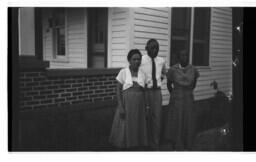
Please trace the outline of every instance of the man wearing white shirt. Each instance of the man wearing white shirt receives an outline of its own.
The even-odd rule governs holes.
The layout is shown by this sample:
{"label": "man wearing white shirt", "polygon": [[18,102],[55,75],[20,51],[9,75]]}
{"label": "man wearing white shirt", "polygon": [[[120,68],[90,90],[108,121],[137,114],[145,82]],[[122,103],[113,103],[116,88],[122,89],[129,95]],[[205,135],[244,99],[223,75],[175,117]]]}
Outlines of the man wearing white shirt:
{"label": "man wearing white shirt", "polygon": [[145,48],[147,52],[147,55],[143,55],[140,69],[145,73],[146,77],[146,94],[148,103],[147,107],[149,110],[149,135],[150,139],[149,143],[153,149],[158,150],[159,148],[160,133],[161,123],[161,115],[162,99],[161,88],[163,77],[164,77],[166,73],[166,69],[165,60],[157,55],[159,50],[159,45],[158,41],[154,39],[150,39],[147,43],[147,44]]}

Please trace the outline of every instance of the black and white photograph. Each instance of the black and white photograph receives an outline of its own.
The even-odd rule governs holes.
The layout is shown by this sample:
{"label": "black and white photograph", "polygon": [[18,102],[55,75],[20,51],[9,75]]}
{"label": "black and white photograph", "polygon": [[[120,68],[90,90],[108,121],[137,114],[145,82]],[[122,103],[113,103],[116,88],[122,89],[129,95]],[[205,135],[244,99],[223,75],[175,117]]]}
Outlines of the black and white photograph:
{"label": "black and white photograph", "polygon": [[243,22],[243,7],[171,7],[151,7],[147,6],[133,7],[83,7],[64,6],[36,6],[8,7],[8,60],[10,69],[8,71],[9,97],[12,101],[8,106],[8,151],[60,151],[147,152],[196,152],[243,151]]}

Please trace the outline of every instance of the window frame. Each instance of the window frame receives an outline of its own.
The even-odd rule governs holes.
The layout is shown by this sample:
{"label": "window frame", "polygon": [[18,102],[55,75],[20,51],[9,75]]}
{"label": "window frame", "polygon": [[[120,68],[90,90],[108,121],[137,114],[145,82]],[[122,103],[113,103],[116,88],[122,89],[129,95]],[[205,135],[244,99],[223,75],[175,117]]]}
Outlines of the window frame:
{"label": "window frame", "polygon": [[[52,56],[52,60],[50,61],[54,62],[58,62],[67,63],[69,62],[68,55],[69,55],[68,50],[68,40],[67,36],[68,38],[67,22],[67,10],[66,8],[62,8],[64,9],[64,24],[65,40],[65,54],[64,56],[60,55],[57,54],[57,50],[56,35],[54,30],[56,29],[53,25],[53,24],[52,25],[51,30],[52,28],[52,47],[53,45],[52,51],[53,55]],[[54,19],[53,14],[55,11],[53,11],[57,8],[53,8],[55,9],[52,9],[52,21],[51,23],[53,23],[53,20]]]}

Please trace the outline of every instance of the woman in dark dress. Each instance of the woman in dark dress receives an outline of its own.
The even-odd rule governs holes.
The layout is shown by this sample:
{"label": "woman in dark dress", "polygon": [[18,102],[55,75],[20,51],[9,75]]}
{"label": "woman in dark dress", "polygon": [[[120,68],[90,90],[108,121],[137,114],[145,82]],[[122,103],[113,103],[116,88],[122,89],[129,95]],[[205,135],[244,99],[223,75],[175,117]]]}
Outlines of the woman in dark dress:
{"label": "woman in dark dress", "polygon": [[139,50],[135,49],[129,52],[127,58],[129,63],[129,67],[121,69],[119,73],[116,78],[117,82],[117,92],[118,106],[114,118],[111,131],[110,137],[110,141],[114,146],[124,148],[129,148],[142,147],[147,145],[147,137],[145,107],[145,96],[144,92],[145,80],[145,76],[143,72],[138,69],[140,65],[142,56]]}
{"label": "woman in dark dress", "polygon": [[174,145],[174,150],[187,150],[191,147],[194,134],[194,119],[193,115],[194,111],[193,106],[194,98],[193,91],[196,86],[196,83],[199,76],[199,72],[193,65],[189,64],[188,59],[188,52],[184,50],[179,53],[179,62],[171,67],[170,68],[167,74],[167,86],[170,93],[169,110],[167,126],[165,135],[166,139],[170,140]]}

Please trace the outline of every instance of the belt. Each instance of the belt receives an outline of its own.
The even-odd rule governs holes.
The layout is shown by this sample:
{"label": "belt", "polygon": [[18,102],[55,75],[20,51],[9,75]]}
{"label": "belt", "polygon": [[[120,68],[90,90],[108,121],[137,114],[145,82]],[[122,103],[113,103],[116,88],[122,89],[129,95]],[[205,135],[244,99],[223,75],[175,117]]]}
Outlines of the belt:
{"label": "belt", "polygon": [[154,87],[150,88],[147,87],[144,89],[149,90],[161,90],[161,87],[152,88]]}

